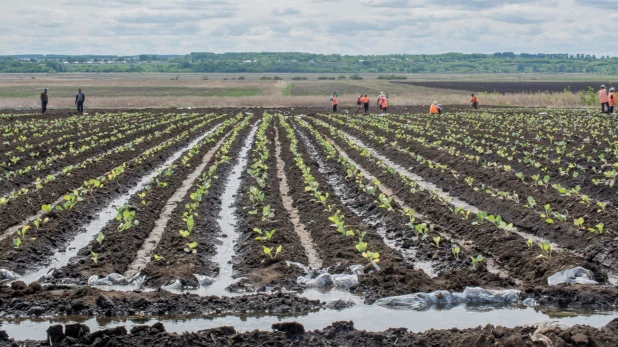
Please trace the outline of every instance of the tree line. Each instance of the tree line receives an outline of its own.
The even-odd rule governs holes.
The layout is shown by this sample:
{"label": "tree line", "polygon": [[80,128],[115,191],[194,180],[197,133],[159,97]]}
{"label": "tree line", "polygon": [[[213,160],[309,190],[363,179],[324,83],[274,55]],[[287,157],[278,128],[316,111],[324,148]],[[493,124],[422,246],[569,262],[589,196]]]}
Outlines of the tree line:
{"label": "tree line", "polygon": [[94,72],[92,73],[128,72],[145,73],[149,72],[172,73],[463,73],[469,74],[480,73],[591,73],[613,75],[618,75],[618,58],[614,57],[583,54],[534,54],[506,52],[500,52],[492,54],[473,54],[451,53],[433,55],[413,54],[375,55],[371,56],[355,55],[330,55],[287,52],[273,53],[221,53],[196,52],[182,56],[145,54],[130,57],[116,56],[64,56],[60,55],[48,56],[37,55],[27,56],[0,56],[0,72],[11,73]]}

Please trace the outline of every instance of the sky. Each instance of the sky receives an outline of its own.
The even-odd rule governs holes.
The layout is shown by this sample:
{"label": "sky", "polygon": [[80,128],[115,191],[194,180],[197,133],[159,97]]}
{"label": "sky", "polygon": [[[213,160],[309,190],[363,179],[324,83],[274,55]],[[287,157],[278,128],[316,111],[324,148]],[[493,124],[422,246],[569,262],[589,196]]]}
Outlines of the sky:
{"label": "sky", "polygon": [[101,54],[124,55],[149,54],[187,54],[191,52],[298,52],[355,55],[401,54],[430,54],[451,52],[474,53],[512,52],[521,53],[577,53],[618,56],[617,34],[612,25],[618,21],[618,0],[317,0],[292,1],[270,0],[13,0],[0,0],[0,55],[39,53],[44,54]]}

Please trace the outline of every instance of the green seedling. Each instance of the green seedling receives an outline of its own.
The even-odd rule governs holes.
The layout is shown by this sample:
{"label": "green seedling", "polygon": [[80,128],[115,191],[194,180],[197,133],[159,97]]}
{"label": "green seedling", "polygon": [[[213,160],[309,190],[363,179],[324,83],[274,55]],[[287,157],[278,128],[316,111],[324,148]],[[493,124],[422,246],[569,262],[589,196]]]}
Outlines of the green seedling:
{"label": "green seedling", "polygon": [[22,240],[19,238],[15,239],[13,239],[13,244],[15,248],[21,248],[22,244]]}
{"label": "green seedling", "polygon": [[588,231],[595,233],[602,234],[604,230],[604,223],[599,223],[593,228],[588,228]]}
{"label": "green seedling", "polygon": [[264,254],[270,256],[271,259],[275,259],[282,250],[282,245],[280,245],[276,248],[275,253],[274,257],[272,254],[273,248],[271,248],[264,246],[263,249]]}
{"label": "green seedling", "polygon": [[597,206],[600,208],[597,210],[597,213],[605,212],[606,211],[607,203],[597,202]]}
{"label": "green seedling", "polygon": [[378,263],[379,261],[380,256],[378,252],[365,251],[367,252],[363,252],[362,255],[364,258],[368,259],[369,262],[373,264],[374,263]]}
{"label": "green seedling", "polygon": [[264,206],[262,212],[262,217],[261,219],[263,222],[270,221],[275,215],[273,211],[275,210],[271,210],[270,204],[266,206]]}
{"label": "green seedling", "polygon": [[162,256],[156,255],[157,254],[153,255],[153,258],[155,262],[159,262],[164,260],[166,259]]}
{"label": "green seedling", "polygon": [[422,223],[422,224],[415,225],[414,230],[418,237],[422,240],[426,240],[426,239],[428,235],[428,231],[429,231],[428,227],[426,223]]}
{"label": "green seedling", "polygon": [[96,240],[99,244],[103,244],[102,243],[105,238],[105,235],[103,233],[99,232],[97,236]]}
{"label": "green seedling", "polygon": [[514,175],[517,177],[523,184],[525,180],[525,175],[523,173],[519,172]]}
{"label": "green seedling", "polygon": [[47,213],[50,212],[51,212],[52,208],[51,204],[46,204],[48,205],[43,205],[41,209],[42,211]]}
{"label": "green seedling", "polygon": [[451,248],[451,252],[455,259],[458,260],[459,260],[459,255],[461,251],[460,247],[456,245],[452,245]]}
{"label": "green seedling", "polygon": [[479,211],[476,216],[477,217],[477,221],[473,222],[472,225],[482,225],[485,221],[488,216],[488,213],[484,211]]}
{"label": "green seedling", "polygon": [[584,222],[585,222],[583,217],[581,217],[579,218],[574,220],[574,225],[579,228],[577,229],[583,230],[584,228],[583,226]]}
{"label": "green seedling", "polygon": [[472,186],[473,182],[474,182],[474,178],[470,177],[466,177],[465,180],[466,184],[470,186]]}
{"label": "green seedling", "polygon": [[528,250],[531,250],[533,245],[534,245],[534,243],[532,239],[528,239],[526,242],[526,244],[528,248]]}
{"label": "green seedling", "polygon": [[190,236],[191,233],[189,231],[181,230],[180,229],[179,234],[184,238],[188,238],[186,237]]}
{"label": "green seedling", "polygon": [[543,253],[536,258],[540,258],[544,257],[547,258],[551,258],[553,249],[549,241],[543,241],[543,242],[539,244],[539,246],[542,252]]}
{"label": "green seedling", "polygon": [[198,243],[197,242],[193,242],[191,243],[187,243],[186,246],[188,246],[184,248],[184,251],[187,253],[194,254],[198,253],[197,252]]}
{"label": "green seedling", "polygon": [[536,202],[534,198],[530,196],[528,196],[526,205],[524,205],[525,208],[534,209],[535,205],[536,207]]}
{"label": "green seedling", "polygon": [[260,241],[271,241],[271,240],[273,236],[276,231],[276,229],[271,230],[271,231],[259,229],[260,228],[255,228],[252,230],[260,235],[261,236],[256,237],[255,240]]}
{"label": "green seedling", "polygon": [[470,256],[472,263],[472,269],[475,270],[477,265],[482,262],[485,258],[481,255],[477,255],[477,257]]}
{"label": "green seedling", "polygon": [[382,208],[386,209],[389,211],[393,211],[392,205],[391,207],[392,198],[387,197],[383,194],[380,194],[377,201],[374,202],[380,204],[379,207]]}
{"label": "green seedling", "polygon": [[440,245],[441,237],[439,236],[433,238],[434,245],[438,248],[440,248]]}
{"label": "green seedling", "polygon": [[98,253],[91,251],[91,255],[90,259],[96,264],[98,263],[99,253]]}
{"label": "green seedling", "polygon": [[542,215],[541,213],[541,218],[544,218],[547,224],[553,224],[553,220],[550,217],[554,215],[554,213],[552,212],[550,204],[546,204],[544,207],[545,211]]}

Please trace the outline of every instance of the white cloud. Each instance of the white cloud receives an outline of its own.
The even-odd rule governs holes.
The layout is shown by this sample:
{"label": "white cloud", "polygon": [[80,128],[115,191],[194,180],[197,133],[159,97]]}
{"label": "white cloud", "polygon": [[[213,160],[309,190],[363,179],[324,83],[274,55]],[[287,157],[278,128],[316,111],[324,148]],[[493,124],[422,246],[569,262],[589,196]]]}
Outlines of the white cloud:
{"label": "white cloud", "polygon": [[[599,18],[618,18],[617,10],[606,8],[616,0],[502,0],[355,0],[310,0],[295,2],[279,0],[45,0],[0,1],[0,21],[3,37],[0,41],[0,54],[44,53],[69,54],[182,54],[198,51],[222,52],[237,51],[299,51],[303,52],[353,54],[471,52],[492,53],[498,51],[529,52],[562,52],[604,55],[618,55],[618,47],[611,45],[611,34],[599,23]],[[606,36],[607,42],[597,39]]]}

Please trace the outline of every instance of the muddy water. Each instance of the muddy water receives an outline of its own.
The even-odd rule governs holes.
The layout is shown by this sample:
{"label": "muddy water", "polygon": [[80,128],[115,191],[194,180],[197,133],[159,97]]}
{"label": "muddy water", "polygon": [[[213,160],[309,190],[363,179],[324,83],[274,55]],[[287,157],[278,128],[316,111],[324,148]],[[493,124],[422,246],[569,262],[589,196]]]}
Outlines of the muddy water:
{"label": "muddy water", "polygon": [[39,279],[44,276],[52,270],[67,265],[70,259],[76,256],[81,249],[87,246],[102,229],[105,225],[116,217],[117,213],[115,207],[127,203],[131,196],[135,194],[145,186],[150,183],[151,178],[157,176],[157,170],[164,168],[178,159],[187,151],[200,141],[218,128],[220,123],[210,130],[199,136],[186,146],[169,157],[164,163],[147,175],[143,177],[138,183],[125,194],[110,202],[107,207],[98,214],[95,220],[84,227],[85,231],[77,235],[66,248],[66,250],[57,252],[53,257],[50,264],[32,273],[24,275],[22,280],[27,283],[31,283]]}
{"label": "muddy water", "polygon": [[284,207],[290,215],[293,226],[295,231],[299,237],[307,255],[309,268],[318,269],[322,267],[322,261],[317,252],[311,236],[306,230],[304,224],[301,223],[299,213],[297,209],[293,207],[293,202],[292,198],[289,194],[289,187],[287,177],[285,173],[285,164],[281,156],[281,145],[277,128],[275,128],[276,134],[275,140],[276,144],[275,152],[277,161],[277,175],[280,181],[280,185],[281,195]]}
{"label": "muddy water", "polygon": [[[393,328],[406,328],[414,332],[426,331],[430,329],[471,328],[488,324],[498,325],[509,328],[525,325],[534,325],[547,320],[553,320],[568,326],[583,324],[595,327],[602,327],[618,315],[618,312],[579,312],[550,310],[546,311],[516,307],[497,309],[483,307],[460,306],[447,310],[434,309],[427,311],[395,310],[382,307],[361,304],[341,311],[323,310],[302,316],[254,316],[250,315],[232,316],[185,317],[135,317],[120,319],[69,317],[58,319],[14,320],[0,323],[0,330],[5,330],[11,338],[18,340],[46,340],[46,329],[53,324],[61,324],[82,323],[88,325],[92,331],[124,326],[128,329],[137,325],[151,325],[157,322],[163,323],[167,331],[177,333],[192,332],[224,326],[232,326],[238,331],[242,332],[256,330],[270,331],[273,323],[296,321],[303,324],[306,330],[322,329],[337,321],[353,321],[356,329],[362,329],[375,332]],[[337,297],[339,292],[315,293],[322,297]]]}
{"label": "muddy water", "polygon": [[165,229],[168,223],[172,213],[193,186],[196,180],[202,173],[213,156],[225,142],[233,131],[230,131],[212,148],[205,154],[200,165],[183,181],[182,185],[178,188],[167,202],[163,210],[149,236],[144,242],[142,247],[138,252],[135,259],[128,268],[125,274],[126,277],[133,277],[143,269],[151,261],[153,250],[156,249],[163,235]]}
{"label": "muddy water", "polygon": [[235,243],[239,236],[236,227],[237,220],[236,215],[236,199],[239,192],[242,177],[242,173],[247,170],[248,162],[248,154],[253,144],[259,123],[258,121],[253,126],[243,145],[242,149],[238,155],[239,159],[233,168],[231,172],[228,180],[225,184],[225,189],[221,199],[222,207],[218,221],[223,234],[216,248],[215,255],[212,260],[219,265],[219,274],[214,283],[207,287],[201,288],[197,294],[204,295],[230,295],[226,288],[235,281],[233,277],[233,257],[235,253],[234,249]]}

